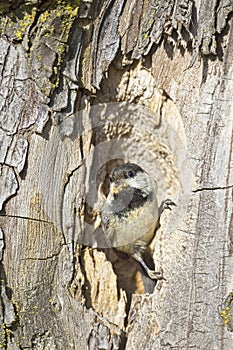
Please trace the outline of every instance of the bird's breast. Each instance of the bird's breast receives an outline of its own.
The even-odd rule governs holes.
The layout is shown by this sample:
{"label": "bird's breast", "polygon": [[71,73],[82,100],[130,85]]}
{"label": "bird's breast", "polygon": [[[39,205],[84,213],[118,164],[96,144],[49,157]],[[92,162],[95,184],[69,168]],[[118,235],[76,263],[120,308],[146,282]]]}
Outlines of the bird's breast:
{"label": "bird's breast", "polygon": [[153,234],[158,221],[158,207],[156,198],[153,198],[153,200],[145,202],[139,206],[133,206],[129,209],[128,207],[121,211],[115,211],[115,203],[106,202],[102,210],[102,221],[105,234],[107,242],[110,247],[118,247],[126,245],[131,242],[133,242],[144,237],[147,242],[152,239]]}

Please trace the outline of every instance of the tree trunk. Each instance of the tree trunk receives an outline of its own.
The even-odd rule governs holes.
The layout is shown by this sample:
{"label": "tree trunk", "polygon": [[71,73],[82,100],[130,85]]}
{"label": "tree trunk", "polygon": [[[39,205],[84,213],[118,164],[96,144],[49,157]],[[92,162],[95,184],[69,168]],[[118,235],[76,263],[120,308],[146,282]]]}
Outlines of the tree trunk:
{"label": "tree trunk", "polygon": [[[0,241],[1,275],[0,314],[2,325],[0,347],[4,349],[194,349],[231,349],[233,325],[232,316],[233,294],[232,275],[233,261],[232,206],[233,176],[232,172],[233,82],[233,40],[232,1],[228,0],[182,0],[152,1],[142,0],[18,1],[0,2],[1,19],[0,170],[0,211],[1,216]],[[166,278],[155,285],[145,277],[136,263],[129,258],[120,256],[105,243],[100,221],[100,209],[108,190],[108,173],[115,165],[127,161],[138,163],[157,180],[159,203],[168,198],[175,200],[176,207],[163,213],[153,244],[155,268]]]}

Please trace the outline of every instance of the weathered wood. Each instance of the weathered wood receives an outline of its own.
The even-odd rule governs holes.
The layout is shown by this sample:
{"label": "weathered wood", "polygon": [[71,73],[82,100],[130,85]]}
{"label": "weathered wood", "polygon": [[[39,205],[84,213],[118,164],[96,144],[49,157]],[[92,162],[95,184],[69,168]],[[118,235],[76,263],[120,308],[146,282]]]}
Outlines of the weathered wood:
{"label": "weathered wood", "polygon": [[[19,1],[0,6],[1,16],[1,38],[0,69],[1,74],[0,115],[0,208],[1,212],[0,245],[1,274],[0,315],[2,326],[0,346],[6,349],[190,349],[232,349],[231,309],[232,275],[232,141],[233,41],[232,2],[228,0],[216,1],[125,1]],[[108,192],[107,176],[110,169],[121,160],[133,161],[141,165],[155,177],[159,185],[158,202],[170,197],[175,200],[177,207],[163,214],[153,245],[156,270],[162,271],[167,281],[160,281],[155,288],[143,278],[134,262],[120,257],[108,250],[99,226],[99,212],[104,195]]]}

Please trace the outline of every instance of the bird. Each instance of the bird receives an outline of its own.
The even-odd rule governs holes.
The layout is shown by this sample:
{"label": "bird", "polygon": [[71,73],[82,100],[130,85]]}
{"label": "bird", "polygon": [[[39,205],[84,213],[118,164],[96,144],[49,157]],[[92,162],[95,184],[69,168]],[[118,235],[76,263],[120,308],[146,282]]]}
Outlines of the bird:
{"label": "bird", "polygon": [[157,197],[158,189],[156,181],[144,170],[139,165],[132,163],[126,163],[116,166],[109,175],[110,185],[109,192],[101,209],[101,216],[102,226],[108,246],[122,252],[127,254],[136,260],[142,267],[148,276],[154,280],[165,279],[160,272],[156,272],[148,267],[143,256],[154,237],[156,228],[158,226],[160,214],[164,208],[169,207],[169,204],[174,203],[170,200],[164,201],[161,208],[158,207]]}

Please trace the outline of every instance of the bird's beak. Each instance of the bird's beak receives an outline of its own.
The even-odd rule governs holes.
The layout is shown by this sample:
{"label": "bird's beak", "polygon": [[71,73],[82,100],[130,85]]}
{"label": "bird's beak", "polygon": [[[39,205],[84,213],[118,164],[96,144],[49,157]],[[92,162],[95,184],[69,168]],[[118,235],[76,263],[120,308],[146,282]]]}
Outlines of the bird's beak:
{"label": "bird's beak", "polygon": [[117,181],[111,184],[111,192],[115,194],[119,193],[123,188],[127,187],[127,184],[125,182],[119,181]]}

